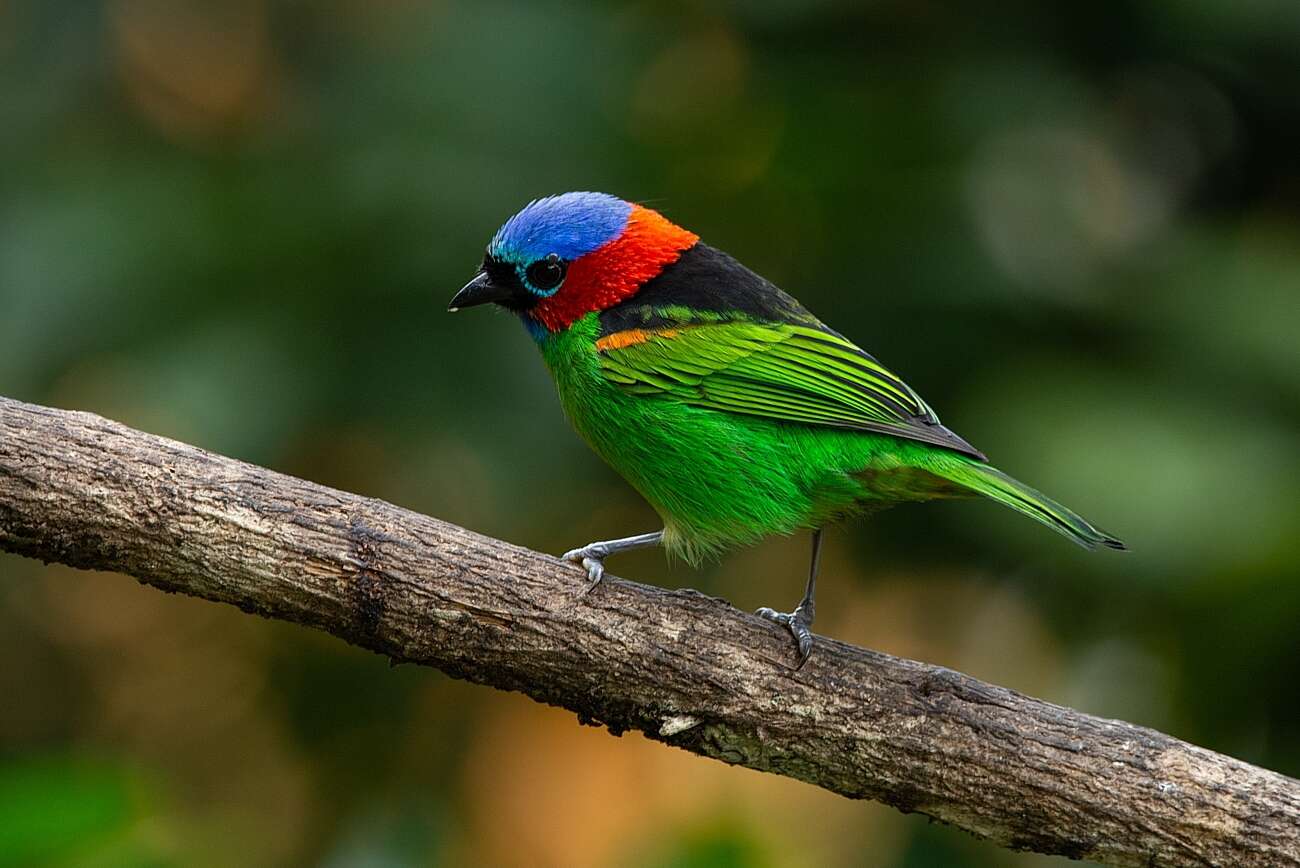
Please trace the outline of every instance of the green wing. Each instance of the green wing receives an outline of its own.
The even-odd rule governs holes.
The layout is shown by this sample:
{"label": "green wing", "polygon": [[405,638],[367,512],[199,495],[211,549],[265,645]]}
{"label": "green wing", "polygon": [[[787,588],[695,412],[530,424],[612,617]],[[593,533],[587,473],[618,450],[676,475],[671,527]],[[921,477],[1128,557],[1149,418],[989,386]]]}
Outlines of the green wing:
{"label": "green wing", "polygon": [[595,344],[604,377],[629,393],[670,398],[695,406],[789,422],[878,432],[938,445],[984,460],[984,455],[942,425],[931,408],[899,378],[846,338],[812,324],[696,321],[651,328],[636,328],[605,335]]}

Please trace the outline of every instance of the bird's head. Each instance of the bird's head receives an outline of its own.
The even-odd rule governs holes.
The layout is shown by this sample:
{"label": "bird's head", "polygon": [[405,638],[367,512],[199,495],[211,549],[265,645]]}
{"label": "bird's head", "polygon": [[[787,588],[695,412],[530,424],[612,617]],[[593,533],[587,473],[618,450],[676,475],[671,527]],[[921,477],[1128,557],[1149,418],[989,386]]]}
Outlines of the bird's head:
{"label": "bird's head", "polygon": [[658,274],[698,240],[696,235],[677,226],[652,210],[603,193],[575,192],[535,200],[505,222],[489,243],[479,273],[450,301],[449,310],[492,302],[520,315],[536,336],[563,330],[590,312],[603,310],[635,294],[643,284]]}

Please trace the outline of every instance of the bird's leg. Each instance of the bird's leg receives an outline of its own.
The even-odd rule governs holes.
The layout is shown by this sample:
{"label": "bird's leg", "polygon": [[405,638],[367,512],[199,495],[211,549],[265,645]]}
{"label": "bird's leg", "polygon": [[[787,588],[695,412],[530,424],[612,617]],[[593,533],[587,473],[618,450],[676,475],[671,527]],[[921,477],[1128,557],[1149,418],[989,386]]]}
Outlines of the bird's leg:
{"label": "bird's leg", "polygon": [[568,551],[560,557],[564,560],[579,563],[587,569],[590,585],[585,593],[589,593],[600,583],[604,574],[603,560],[610,555],[660,545],[663,538],[663,530],[614,540],[594,542],[580,548]]}
{"label": "bird's leg", "polygon": [[787,627],[793,635],[798,645],[800,659],[796,671],[806,663],[812,650],[812,634],[810,629],[815,617],[815,585],[819,569],[823,530],[819,528],[813,532],[810,572],[803,598],[792,613],[781,613],[767,607],[763,607],[757,610],[756,615]]}

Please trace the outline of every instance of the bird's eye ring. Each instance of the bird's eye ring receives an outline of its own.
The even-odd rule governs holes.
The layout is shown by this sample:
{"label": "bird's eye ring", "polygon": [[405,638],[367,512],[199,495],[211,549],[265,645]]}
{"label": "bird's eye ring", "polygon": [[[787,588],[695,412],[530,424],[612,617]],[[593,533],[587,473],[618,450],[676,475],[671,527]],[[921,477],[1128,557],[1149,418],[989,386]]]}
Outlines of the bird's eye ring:
{"label": "bird's eye ring", "polygon": [[533,289],[542,294],[547,295],[552,293],[558,288],[565,278],[567,265],[557,254],[553,253],[529,265],[525,273],[528,282]]}

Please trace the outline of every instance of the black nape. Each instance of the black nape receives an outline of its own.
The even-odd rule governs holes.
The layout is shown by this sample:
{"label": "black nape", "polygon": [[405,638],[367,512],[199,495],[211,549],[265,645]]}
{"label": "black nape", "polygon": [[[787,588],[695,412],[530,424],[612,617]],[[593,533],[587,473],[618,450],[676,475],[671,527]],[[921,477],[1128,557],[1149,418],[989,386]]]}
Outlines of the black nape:
{"label": "black nape", "polygon": [[702,242],[698,242],[681,254],[678,259],[645,284],[635,295],[600,313],[601,331],[606,334],[630,328],[656,327],[673,324],[655,313],[655,309],[676,306],[719,315],[722,319],[745,318],[768,322],[807,322],[812,318],[810,313],[792,297],[724,252]]}

